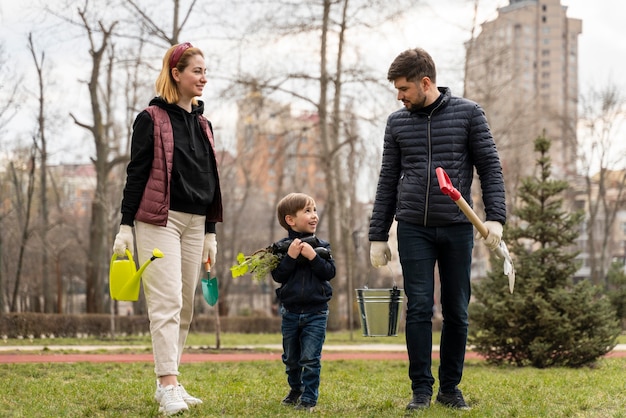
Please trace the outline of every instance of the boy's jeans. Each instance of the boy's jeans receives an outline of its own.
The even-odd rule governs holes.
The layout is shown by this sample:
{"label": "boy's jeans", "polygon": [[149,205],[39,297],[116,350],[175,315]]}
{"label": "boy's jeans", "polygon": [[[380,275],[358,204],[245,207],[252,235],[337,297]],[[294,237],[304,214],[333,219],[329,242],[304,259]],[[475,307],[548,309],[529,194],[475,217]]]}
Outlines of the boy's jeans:
{"label": "boy's jeans", "polygon": [[282,305],[280,311],[282,318],[281,328],[283,340],[283,349],[282,360],[286,367],[286,373],[288,377],[288,383],[291,389],[302,392],[301,402],[309,404],[316,405],[319,393],[322,347],[325,339],[328,316],[328,310],[317,312],[300,314],[288,312]]}

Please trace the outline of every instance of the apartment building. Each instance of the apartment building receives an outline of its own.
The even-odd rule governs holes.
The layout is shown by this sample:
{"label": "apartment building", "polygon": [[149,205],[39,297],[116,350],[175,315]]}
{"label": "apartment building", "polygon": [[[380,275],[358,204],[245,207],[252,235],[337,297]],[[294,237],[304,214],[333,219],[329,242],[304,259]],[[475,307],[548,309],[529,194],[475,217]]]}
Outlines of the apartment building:
{"label": "apartment building", "polygon": [[[537,156],[533,149],[534,138],[543,134],[552,141],[550,153],[553,177],[567,180],[570,186],[565,204],[572,209],[582,209],[588,215],[580,227],[580,235],[577,241],[578,260],[581,264],[574,279],[591,279],[601,285],[611,262],[615,260],[626,260],[626,210],[622,191],[624,175],[622,171],[609,172],[603,181],[597,174],[587,181],[576,173],[578,143],[576,133],[578,118],[578,38],[582,33],[582,20],[567,16],[567,6],[562,5],[560,0],[510,0],[508,5],[499,8],[497,18],[482,24],[479,35],[467,42],[465,96],[481,104],[487,114],[502,161],[507,189],[507,198],[512,207],[515,202],[517,188],[521,179],[533,173]],[[484,254],[478,254],[473,268],[479,272],[486,267]],[[601,207],[594,217],[589,216],[593,207]]]}
{"label": "apartment building", "polygon": [[323,203],[326,199],[324,162],[320,159],[319,118],[316,113],[296,112],[292,110],[290,104],[280,103],[263,96],[261,92],[253,88],[246,97],[238,103],[238,112],[239,116],[236,128],[237,158],[241,161],[238,183],[251,185],[267,199],[277,199],[287,192],[298,191],[307,193],[315,197],[318,205]]}
{"label": "apartment building", "polygon": [[552,140],[551,155],[554,177],[569,178],[575,174],[577,141],[576,130],[578,115],[577,109],[579,92],[578,79],[578,37],[582,32],[582,20],[567,16],[567,7],[562,5],[560,0],[510,0],[509,5],[499,8],[497,18],[482,24],[479,35],[467,43],[465,95],[481,104],[486,112],[501,156],[509,194],[513,198],[520,179],[530,174],[534,168],[533,140],[542,134]]}

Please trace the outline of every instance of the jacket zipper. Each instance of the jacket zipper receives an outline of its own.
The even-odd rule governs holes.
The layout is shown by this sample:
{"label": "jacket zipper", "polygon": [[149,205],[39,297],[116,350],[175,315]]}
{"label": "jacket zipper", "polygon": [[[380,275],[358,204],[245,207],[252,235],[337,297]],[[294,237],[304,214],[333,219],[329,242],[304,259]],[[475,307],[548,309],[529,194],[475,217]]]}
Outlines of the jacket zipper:
{"label": "jacket zipper", "polygon": [[424,213],[424,217],[423,221],[425,226],[427,225],[428,213],[429,201],[429,197],[431,185],[432,161],[432,143],[431,128],[432,116],[437,109],[443,104],[444,100],[441,101],[430,113],[427,117],[427,133],[428,153],[427,176],[427,182],[425,200]]}

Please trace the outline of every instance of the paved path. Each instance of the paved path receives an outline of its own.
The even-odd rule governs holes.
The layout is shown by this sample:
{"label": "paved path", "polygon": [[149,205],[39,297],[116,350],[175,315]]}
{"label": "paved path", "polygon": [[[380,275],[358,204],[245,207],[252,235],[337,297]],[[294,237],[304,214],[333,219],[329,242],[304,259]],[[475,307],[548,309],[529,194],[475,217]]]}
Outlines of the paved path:
{"label": "paved path", "polygon": [[[0,346],[0,363],[39,363],[62,362],[116,362],[120,363],[137,362],[153,362],[152,353],[117,353],[113,351],[128,349],[128,346]],[[281,345],[263,345],[261,346],[252,346],[224,348],[222,352],[213,349],[211,353],[198,352],[201,347],[191,347],[191,352],[183,354],[182,363],[245,361],[281,361]],[[324,347],[323,359],[326,361],[359,359],[370,360],[408,360],[404,344],[366,344],[364,345],[328,345]],[[605,357],[626,357],[626,344],[620,344]],[[466,355],[466,359],[477,359],[482,358],[476,353],[469,351]],[[433,358],[439,358],[439,346],[433,346]],[[138,346],[132,346],[133,350],[146,350],[150,347]],[[72,353],[54,353],[54,351],[66,351],[72,349]],[[95,351],[111,351],[107,353],[92,353]],[[263,352],[253,351],[261,348]]]}

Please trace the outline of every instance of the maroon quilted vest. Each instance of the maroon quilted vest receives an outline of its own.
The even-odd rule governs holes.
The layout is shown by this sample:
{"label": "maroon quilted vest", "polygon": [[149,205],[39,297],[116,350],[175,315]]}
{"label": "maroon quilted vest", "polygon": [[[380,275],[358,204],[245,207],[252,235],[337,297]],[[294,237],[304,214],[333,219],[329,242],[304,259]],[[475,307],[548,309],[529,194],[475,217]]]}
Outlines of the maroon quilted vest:
{"label": "maroon quilted vest", "polygon": [[[151,115],[154,125],[154,156],[151,170],[135,219],[139,221],[161,226],[165,226],[167,223],[170,199],[170,190],[174,148],[174,142],[172,125],[167,111],[157,106],[150,106],[145,109]],[[210,207],[206,216],[209,222],[222,222],[222,209],[221,192],[218,175],[216,171],[216,189],[215,198]],[[215,155],[214,141],[208,121],[204,116],[200,116],[199,120],[202,128],[205,132]],[[214,161],[217,169],[217,160]]]}

